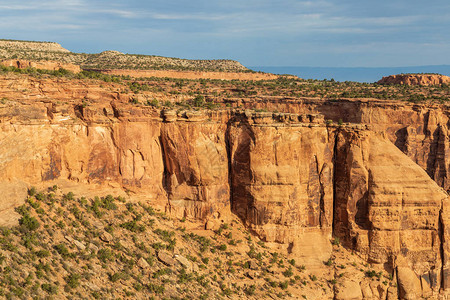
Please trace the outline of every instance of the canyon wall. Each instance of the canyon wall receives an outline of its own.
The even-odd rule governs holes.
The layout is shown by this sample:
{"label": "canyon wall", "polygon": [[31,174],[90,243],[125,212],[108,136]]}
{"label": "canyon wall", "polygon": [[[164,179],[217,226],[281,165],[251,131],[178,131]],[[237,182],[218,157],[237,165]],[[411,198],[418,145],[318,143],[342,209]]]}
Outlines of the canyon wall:
{"label": "canyon wall", "polygon": [[107,69],[103,70],[95,70],[104,74],[119,76],[129,76],[138,78],[147,77],[169,78],[192,79],[201,79],[224,80],[272,80],[277,79],[281,76],[268,73],[246,72],[225,72],[203,71],[187,71],[165,70],[142,70],[120,69]]}
{"label": "canyon wall", "polygon": [[[395,107],[360,109],[346,119],[360,124],[336,124],[324,120],[332,119],[323,107],[303,105],[303,113],[274,113],[243,110],[201,111],[159,111],[113,101],[89,107],[40,102],[32,104],[1,107],[0,116],[0,179],[4,195],[10,195],[13,187],[30,185],[62,179],[83,183],[119,186],[165,209],[166,213],[195,220],[212,229],[214,221],[231,212],[239,216],[249,229],[269,244],[280,244],[298,260],[322,262],[330,257],[332,236],[338,237],[347,248],[355,251],[369,262],[382,266],[398,279],[398,296],[411,300],[411,293],[427,296],[445,292],[449,289],[448,196],[437,183],[445,187],[447,181],[444,175],[447,146],[446,115],[430,108],[409,107],[397,112]],[[341,112],[353,105],[343,102]]]}
{"label": "canyon wall", "polygon": [[433,180],[446,190],[450,190],[450,176],[446,175],[450,172],[450,155],[448,134],[450,109],[448,105],[428,104],[408,104],[404,102],[384,100],[366,99],[340,99],[339,101],[302,98],[301,99],[273,97],[265,97],[258,101],[241,99],[231,100],[232,106],[242,106],[246,108],[254,107],[267,110],[288,112],[298,114],[321,114],[325,120],[335,123],[339,122],[365,124],[369,125],[372,131],[385,133],[387,138],[417,164],[423,168]]}

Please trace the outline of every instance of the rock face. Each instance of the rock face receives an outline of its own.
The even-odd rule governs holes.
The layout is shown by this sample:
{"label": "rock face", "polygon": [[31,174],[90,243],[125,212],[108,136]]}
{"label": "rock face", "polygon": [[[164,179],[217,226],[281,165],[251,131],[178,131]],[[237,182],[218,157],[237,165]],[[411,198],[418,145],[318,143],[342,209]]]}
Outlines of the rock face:
{"label": "rock face", "polygon": [[228,181],[228,167],[226,143],[225,137],[226,125],[205,120],[201,122],[188,122],[166,123],[162,126],[161,137],[165,166],[164,184],[168,194],[169,206],[170,211],[181,218],[194,216],[201,219],[205,219],[212,213],[220,211],[225,208],[229,208],[230,191]]}
{"label": "rock face", "polygon": [[422,85],[426,86],[431,85],[439,85],[446,84],[450,83],[450,77],[442,75],[436,74],[402,74],[398,75],[391,75],[383,78],[376,83],[381,84],[393,84],[416,85]]}
{"label": "rock face", "polygon": [[30,68],[34,68],[38,69],[55,71],[57,70],[64,69],[74,73],[78,73],[81,72],[81,68],[78,66],[73,64],[49,61],[44,61],[40,62],[24,60],[15,60],[12,59],[8,60],[4,60],[0,62],[0,65],[7,67],[15,67],[21,69]]}
{"label": "rock face", "polygon": [[115,69],[109,69],[107,70],[98,70],[102,73],[110,75],[126,76],[137,77],[137,78],[144,77],[156,77],[163,78],[167,77],[171,78],[192,79],[206,79],[229,80],[273,80],[279,78],[280,76],[272,74],[266,73],[238,72],[225,72],[203,71],[193,71],[149,70],[137,70]]}
{"label": "rock face", "polygon": [[337,135],[335,169],[335,202],[334,233],[351,248],[364,255],[369,262],[398,269],[398,279],[418,287],[416,283],[411,283],[405,274],[415,274],[413,282],[418,281],[420,287],[420,276],[429,284],[430,288],[438,292],[440,287],[442,262],[444,258],[439,250],[443,242],[440,215],[442,203],[448,201],[448,196],[417,164],[411,164],[411,160],[387,140],[368,132],[357,135],[353,132],[342,132]]}
{"label": "rock face", "polygon": [[[232,194],[232,210],[253,230],[268,242],[275,242],[289,245],[289,251],[302,255],[310,255],[316,252],[318,259],[327,259],[331,250],[329,240],[331,236],[333,204],[333,140],[332,135],[325,126],[309,128],[298,121],[286,127],[284,123],[263,124],[272,121],[262,114],[251,116],[237,116],[229,129]],[[299,241],[298,236],[309,237]]]}
{"label": "rock face", "polygon": [[[95,104],[87,107],[45,101],[4,103],[0,107],[0,184],[2,209],[8,210],[18,203],[8,198],[19,186],[26,193],[26,186],[62,179],[80,183],[120,186],[135,195],[161,207],[174,216],[196,220],[204,227],[210,219],[232,212],[241,218],[248,228],[271,246],[278,244],[299,261],[313,261],[318,265],[331,256],[331,236],[338,237],[346,247],[353,250],[369,262],[389,270],[398,281],[398,290],[382,289],[377,295],[397,295],[405,299],[448,293],[450,288],[449,235],[450,214],[447,193],[440,187],[447,187],[448,149],[447,114],[432,107],[403,106],[379,106],[344,102],[336,109],[335,103],[316,105],[314,114],[312,105],[303,104],[301,113],[277,113],[242,110],[202,111],[160,111],[147,107],[132,106],[113,93],[104,94],[94,89],[88,93]],[[354,278],[347,278],[342,287],[336,288],[337,299],[359,298],[363,295],[374,295],[373,290]],[[357,124],[332,124],[323,120],[336,118],[339,114]],[[74,89],[64,91],[63,97],[70,99],[71,95],[82,91]],[[171,261],[162,254],[158,257],[168,264],[177,263],[169,254]],[[40,88],[49,88],[49,95],[57,92],[44,84]],[[344,113],[356,107],[354,115]]]}

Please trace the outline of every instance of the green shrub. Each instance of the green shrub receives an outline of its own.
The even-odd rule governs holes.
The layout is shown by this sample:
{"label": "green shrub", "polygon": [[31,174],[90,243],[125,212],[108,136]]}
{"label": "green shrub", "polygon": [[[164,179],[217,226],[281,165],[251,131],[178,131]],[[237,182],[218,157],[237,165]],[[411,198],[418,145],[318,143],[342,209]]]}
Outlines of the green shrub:
{"label": "green shrub", "polygon": [[80,281],[81,276],[80,275],[76,273],[73,273],[71,274],[65,278],[68,287],[69,287],[73,289],[78,287],[80,284],[79,279]]}
{"label": "green shrub", "polygon": [[70,256],[70,255],[69,251],[64,243],[60,243],[60,244],[54,246],[54,249],[64,258],[66,258]]}
{"label": "green shrub", "polygon": [[245,288],[245,292],[246,294],[252,296],[250,295],[254,295],[256,290],[256,286],[254,284],[250,285],[251,286]]}
{"label": "green shrub", "polygon": [[335,237],[332,241],[332,244],[338,246],[340,245],[340,238],[339,237]]}
{"label": "green shrub", "polygon": [[151,292],[156,294],[160,294],[164,293],[165,289],[166,288],[162,285],[159,285],[151,283],[150,282],[147,286],[147,289]]}
{"label": "green shrub", "polygon": [[194,107],[201,107],[205,105],[205,103],[204,96],[202,95],[197,95],[193,100],[192,102]]}
{"label": "green shrub", "polygon": [[279,285],[280,288],[284,290],[286,290],[288,288],[289,284],[289,282],[287,281],[283,281],[285,282],[280,282]]}
{"label": "green shrub", "polygon": [[289,267],[289,268],[282,272],[282,274],[286,277],[291,277],[293,275],[292,266]]}
{"label": "green shrub", "polygon": [[105,263],[114,259],[114,255],[112,251],[110,249],[106,248],[101,248],[103,249],[98,250],[97,254],[97,258],[101,261]]}
{"label": "green shrub", "polygon": [[30,231],[33,231],[39,228],[41,226],[35,217],[31,217],[27,214],[26,214],[19,220],[19,224],[24,228],[25,228]]}
{"label": "green shrub", "polygon": [[27,190],[29,191],[27,191],[29,196],[34,196],[36,193],[36,188],[34,187],[32,187]]}
{"label": "green shrub", "polygon": [[129,274],[128,274],[124,272],[120,272],[113,274],[109,276],[110,281],[115,282],[117,282],[119,280],[128,280],[130,278]]}
{"label": "green shrub", "polygon": [[226,251],[227,249],[227,245],[226,244],[222,244],[218,246],[217,245],[217,249],[221,251]]}
{"label": "green shrub", "polygon": [[41,285],[41,289],[44,291],[45,291],[50,294],[55,294],[55,296],[58,292],[58,287],[54,285],[46,283],[44,283]]}

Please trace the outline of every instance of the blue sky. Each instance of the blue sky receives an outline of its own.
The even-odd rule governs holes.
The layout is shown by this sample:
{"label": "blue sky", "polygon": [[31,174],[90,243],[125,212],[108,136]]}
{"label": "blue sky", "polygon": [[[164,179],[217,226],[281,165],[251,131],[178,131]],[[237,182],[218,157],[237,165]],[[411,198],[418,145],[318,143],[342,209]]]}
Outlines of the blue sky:
{"label": "blue sky", "polygon": [[129,0],[125,1],[109,0],[34,0],[8,1],[0,0],[0,38],[55,41],[72,51],[94,53],[106,50],[116,50],[127,53],[149,54],[183,58],[212,59],[224,58],[237,60],[248,66],[302,66],[351,67],[360,66],[375,67],[450,64],[450,0],[419,1],[415,0],[321,0],[311,1],[289,0],[228,0],[224,1],[206,0],[173,1],[169,0]]}

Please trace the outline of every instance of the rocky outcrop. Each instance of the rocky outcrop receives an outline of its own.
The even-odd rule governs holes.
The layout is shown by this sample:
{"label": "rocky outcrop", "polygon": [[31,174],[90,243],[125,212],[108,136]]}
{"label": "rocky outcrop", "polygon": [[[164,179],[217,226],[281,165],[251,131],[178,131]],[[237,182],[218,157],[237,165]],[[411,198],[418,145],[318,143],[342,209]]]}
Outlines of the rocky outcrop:
{"label": "rocky outcrop", "polygon": [[81,68],[78,66],[73,64],[49,61],[39,61],[17,60],[11,59],[9,60],[4,60],[0,62],[0,65],[7,67],[14,67],[19,69],[34,68],[38,69],[56,71],[62,69],[75,73],[81,72]]}
{"label": "rocky outcrop", "polygon": [[399,75],[392,75],[384,77],[376,83],[381,84],[392,84],[415,85],[420,85],[424,86],[433,85],[439,85],[446,84],[450,83],[450,77],[438,74],[401,74]]}
{"label": "rocky outcrop", "polygon": [[241,105],[245,107],[256,106],[260,109],[275,110],[299,114],[321,114],[324,119],[333,124],[340,123],[349,123],[367,124],[372,131],[385,133],[387,138],[417,164],[423,168],[433,180],[446,190],[450,190],[450,176],[446,176],[450,171],[448,126],[450,110],[448,105],[424,105],[412,104],[396,101],[369,99],[342,99],[335,101],[306,98],[295,99],[291,98],[267,97],[256,101],[244,100],[233,102],[233,105]]}
{"label": "rocky outcrop", "polygon": [[96,70],[104,74],[122,76],[129,76],[138,78],[147,77],[169,78],[192,79],[205,79],[228,80],[272,80],[277,79],[281,76],[267,73],[247,72],[225,72],[203,71],[186,71],[164,70],[137,70],[115,69],[109,69],[105,70]]}

